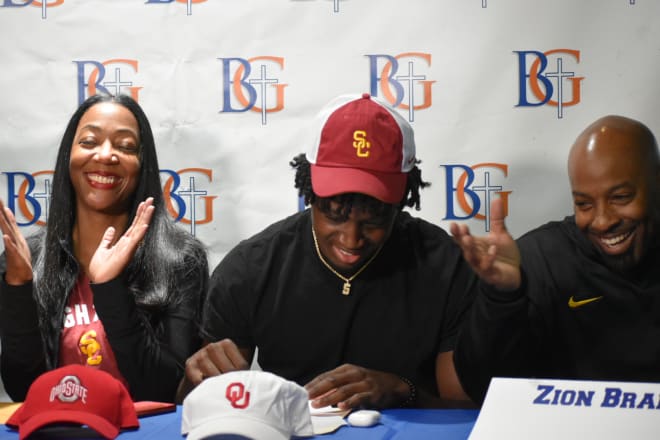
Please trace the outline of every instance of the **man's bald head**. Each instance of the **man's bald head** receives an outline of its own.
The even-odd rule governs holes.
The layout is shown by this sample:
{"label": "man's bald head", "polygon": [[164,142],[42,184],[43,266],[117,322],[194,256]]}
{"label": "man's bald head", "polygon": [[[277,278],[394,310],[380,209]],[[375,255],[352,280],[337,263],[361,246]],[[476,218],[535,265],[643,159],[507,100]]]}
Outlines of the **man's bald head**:
{"label": "man's bald head", "polygon": [[606,156],[610,156],[614,158],[620,158],[637,163],[647,173],[649,178],[655,178],[660,164],[656,139],[648,127],[639,121],[618,115],[608,115],[597,120],[582,131],[575,141],[569,153],[568,166],[569,178],[573,179],[574,172],[582,166],[586,166],[596,158]]}

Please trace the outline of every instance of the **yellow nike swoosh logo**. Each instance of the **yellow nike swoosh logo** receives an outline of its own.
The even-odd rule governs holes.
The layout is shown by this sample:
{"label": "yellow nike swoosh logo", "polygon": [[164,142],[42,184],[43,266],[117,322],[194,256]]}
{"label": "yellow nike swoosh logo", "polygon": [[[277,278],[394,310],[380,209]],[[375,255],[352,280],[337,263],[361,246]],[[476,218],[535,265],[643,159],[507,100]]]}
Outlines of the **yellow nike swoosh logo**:
{"label": "yellow nike swoosh logo", "polygon": [[599,300],[603,298],[603,296],[600,296],[576,301],[573,296],[571,296],[568,301],[568,306],[571,308],[577,308],[585,305]]}

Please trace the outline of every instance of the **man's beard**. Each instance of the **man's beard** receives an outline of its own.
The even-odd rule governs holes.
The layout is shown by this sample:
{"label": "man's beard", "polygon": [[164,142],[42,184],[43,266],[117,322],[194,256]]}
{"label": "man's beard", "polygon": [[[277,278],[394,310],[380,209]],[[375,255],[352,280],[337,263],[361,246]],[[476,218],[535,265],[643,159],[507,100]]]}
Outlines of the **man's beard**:
{"label": "man's beard", "polygon": [[620,274],[627,275],[634,271],[635,267],[638,265],[640,257],[635,256],[634,246],[631,246],[627,251],[622,254],[614,255],[607,254],[598,247],[598,251],[604,264],[611,270]]}
{"label": "man's beard", "polygon": [[635,270],[640,266],[643,259],[648,253],[650,248],[657,246],[658,235],[654,232],[657,231],[659,226],[657,222],[653,222],[652,219],[647,219],[644,223],[645,225],[644,232],[644,236],[639,246],[634,243],[623,253],[616,255],[612,255],[605,253],[599,246],[597,248],[604,264],[611,270],[618,273],[629,276],[634,274]]}

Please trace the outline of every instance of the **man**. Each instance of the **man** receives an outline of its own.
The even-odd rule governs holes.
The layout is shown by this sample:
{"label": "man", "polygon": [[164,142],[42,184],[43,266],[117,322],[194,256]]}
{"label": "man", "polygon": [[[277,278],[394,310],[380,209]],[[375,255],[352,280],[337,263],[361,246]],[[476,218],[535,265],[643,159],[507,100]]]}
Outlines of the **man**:
{"label": "man", "polygon": [[214,270],[203,323],[203,334],[208,344],[188,360],[179,398],[207,377],[249,366],[258,347],[258,364],[264,369],[306,386],[314,407],[336,405],[340,408],[463,405],[469,402],[455,375],[452,352],[459,325],[476,289],[476,277],[462,257],[460,249],[443,229],[401,211],[404,206],[419,206],[419,189],[424,186],[416,160],[413,129],[394,109],[368,95],[338,97],[318,114],[318,130],[307,154],[297,156],[291,164],[296,169],[295,186],[310,208],[278,222],[234,248]]}
{"label": "man", "polygon": [[658,235],[660,202],[658,195],[660,174],[657,143],[650,130],[640,122],[620,116],[606,116],[594,122],[580,134],[571,149],[568,160],[568,171],[574,204],[574,215],[557,222],[551,222],[519,238],[516,245],[504,226],[501,200],[493,204],[492,214],[495,219],[489,237],[471,237],[465,225],[451,224],[452,234],[463,249],[465,257],[485,283],[476,299],[455,351],[456,370],[466,391],[477,403],[482,401],[492,376],[508,376],[593,380],[660,381],[660,254]]}

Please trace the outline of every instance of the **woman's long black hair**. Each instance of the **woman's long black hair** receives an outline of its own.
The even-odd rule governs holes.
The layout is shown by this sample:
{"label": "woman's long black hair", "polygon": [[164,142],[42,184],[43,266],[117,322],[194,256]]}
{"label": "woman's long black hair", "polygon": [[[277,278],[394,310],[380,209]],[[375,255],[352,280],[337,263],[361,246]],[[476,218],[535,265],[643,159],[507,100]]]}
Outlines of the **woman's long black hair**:
{"label": "woman's long black hair", "polygon": [[182,300],[174,286],[180,285],[182,272],[186,268],[197,271],[202,267],[204,276],[208,270],[206,251],[199,241],[174,223],[165,207],[154,138],[148,119],[137,102],[127,95],[93,95],[82,103],[71,117],[60,143],[53,177],[52,194],[45,231],[31,237],[31,241],[42,241],[33,260],[35,299],[38,306],[40,326],[44,329],[61,327],[64,305],[79,273],[79,265],[73,254],[72,232],[76,219],[76,195],[71,180],[69,165],[74,138],[80,119],[87,110],[99,103],[112,102],[127,108],[135,117],[138,123],[140,141],[139,152],[140,168],[137,186],[130,203],[129,224],[135,215],[139,203],[153,196],[154,211],[148,231],[124,275],[139,307],[155,310],[175,304]]}

